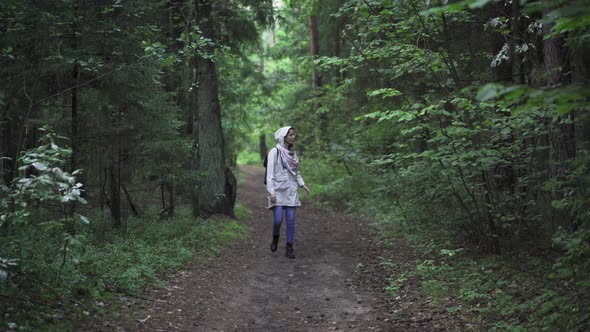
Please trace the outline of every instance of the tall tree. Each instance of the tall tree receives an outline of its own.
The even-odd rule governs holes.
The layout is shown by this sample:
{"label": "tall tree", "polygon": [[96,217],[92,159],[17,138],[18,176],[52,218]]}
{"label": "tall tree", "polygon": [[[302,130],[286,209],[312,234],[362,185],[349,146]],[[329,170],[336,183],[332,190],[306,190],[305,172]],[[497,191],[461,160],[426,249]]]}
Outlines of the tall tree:
{"label": "tall tree", "polygon": [[319,88],[321,85],[321,79],[316,66],[314,62],[318,58],[319,54],[319,40],[318,21],[317,14],[311,12],[308,18],[308,25],[310,37],[310,52],[312,63],[312,88],[315,89]]}
{"label": "tall tree", "polygon": [[[565,115],[558,118],[558,120],[552,123],[549,138],[550,143],[551,175],[557,179],[563,180],[567,174],[569,164],[575,159],[576,153],[575,123],[574,110]],[[564,39],[560,36],[551,36],[552,31],[555,26],[555,22],[547,22],[543,27],[543,34],[549,37],[543,40],[543,59],[546,75],[546,85],[549,89],[558,87],[562,87],[571,83],[571,76],[568,55],[568,51]],[[566,226],[571,227],[571,219],[568,215],[567,211],[554,209],[554,217],[558,222],[565,223]],[[558,190],[553,193],[553,199],[563,199],[565,194],[562,190]],[[545,14],[549,14],[553,8],[549,7],[545,10]]]}
{"label": "tall tree", "polygon": [[198,25],[202,33],[203,38],[208,41],[195,56],[197,89],[193,123],[193,161],[192,166],[193,170],[204,172],[204,176],[200,177],[193,191],[193,214],[198,215],[207,215],[217,213],[233,215],[233,203],[225,187],[228,182],[225,161],[223,134],[221,123],[221,110],[219,100],[219,92],[216,65],[213,59],[215,54],[213,26],[214,18],[212,14],[212,2],[207,0],[195,0],[195,8]]}

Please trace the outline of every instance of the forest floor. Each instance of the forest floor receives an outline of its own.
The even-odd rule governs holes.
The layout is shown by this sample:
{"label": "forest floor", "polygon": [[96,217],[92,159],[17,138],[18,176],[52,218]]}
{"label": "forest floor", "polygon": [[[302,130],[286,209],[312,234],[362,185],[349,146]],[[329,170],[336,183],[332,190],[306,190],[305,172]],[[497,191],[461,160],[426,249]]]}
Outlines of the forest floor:
{"label": "forest floor", "polygon": [[[90,331],[326,331],[333,330],[356,331],[422,331],[453,330],[469,328],[464,318],[445,309],[453,303],[434,303],[420,294],[418,280],[405,280],[402,287],[393,294],[386,293],[385,288],[392,283],[387,277],[414,267],[418,259],[412,248],[401,240],[386,250],[374,239],[368,222],[342,213],[326,211],[307,203],[304,196],[304,206],[298,209],[295,241],[296,259],[285,258],[283,225],[279,249],[273,253],[269,248],[271,237],[271,215],[265,207],[266,193],[262,183],[264,168],[244,166],[240,169],[246,179],[240,184],[238,198],[251,212],[249,216],[238,221],[248,227],[248,234],[233,243],[220,254],[203,261],[195,261],[180,271],[166,277],[164,287],[146,290],[141,301],[123,297],[118,301],[125,301],[117,319],[87,321],[75,329]],[[384,264],[385,260],[396,264]]]}

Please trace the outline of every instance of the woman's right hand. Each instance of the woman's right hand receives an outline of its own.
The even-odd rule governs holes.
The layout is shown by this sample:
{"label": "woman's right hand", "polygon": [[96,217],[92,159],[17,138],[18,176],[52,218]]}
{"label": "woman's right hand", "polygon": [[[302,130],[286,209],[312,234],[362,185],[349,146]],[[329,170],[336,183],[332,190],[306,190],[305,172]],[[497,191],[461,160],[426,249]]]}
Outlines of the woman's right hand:
{"label": "woman's right hand", "polygon": [[276,196],[275,195],[271,195],[270,197],[270,201],[273,203],[276,203]]}
{"label": "woman's right hand", "polygon": [[307,194],[309,195],[310,193],[310,189],[305,185],[302,186],[302,187]]}

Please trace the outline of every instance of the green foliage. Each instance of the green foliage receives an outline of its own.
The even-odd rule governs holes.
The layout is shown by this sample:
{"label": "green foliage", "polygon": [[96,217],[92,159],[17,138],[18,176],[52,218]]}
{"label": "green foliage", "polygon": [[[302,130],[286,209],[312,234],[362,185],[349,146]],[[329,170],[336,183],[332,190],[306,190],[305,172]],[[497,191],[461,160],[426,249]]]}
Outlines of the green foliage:
{"label": "green foliage", "polygon": [[[163,272],[172,269],[178,269],[198,252],[200,257],[217,253],[222,246],[244,233],[244,227],[233,221],[206,222],[192,218],[186,210],[173,219],[162,221],[157,213],[149,213],[141,218],[130,218],[124,233],[110,233],[107,242],[104,237],[109,221],[109,216],[96,214],[89,218],[72,213],[72,202],[86,203],[82,196],[82,187],[74,178],[79,172],[67,173],[60,168],[71,155],[71,150],[60,146],[58,140],[63,139],[47,129],[41,146],[24,152],[19,161],[21,176],[14,179],[12,188],[3,188],[5,194],[2,199],[0,262],[0,287],[4,295],[14,298],[23,299],[11,304],[5,303],[0,307],[3,315],[0,325],[44,327],[50,317],[59,317],[64,315],[72,301],[87,301],[101,298],[109,292],[137,293],[146,287],[158,283]],[[242,207],[240,215],[248,213]],[[47,307],[39,303],[51,303]]]}
{"label": "green foliage", "polygon": [[[63,148],[57,145],[57,139],[64,139],[64,137],[59,137],[54,133],[49,131],[44,137],[40,146],[34,149],[25,152],[19,161],[21,177],[15,181],[15,190],[13,194],[14,199],[13,203],[25,209],[32,202],[44,203],[45,202],[58,202],[64,204],[77,201],[83,203],[87,203],[81,196],[81,191],[82,184],[76,182],[75,175],[79,174],[81,170],[76,170],[70,174],[64,171],[60,168],[64,162],[71,155],[71,150],[67,148]],[[48,128],[42,128],[41,131],[48,131]]]}
{"label": "green foliage", "polygon": [[[53,265],[54,278],[61,280],[65,264],[71,259],[67,252],[79,245],[82,237],[75,233],[77,223],[88,224],[89,220],[84,216],[70,213],[71,206],[75,202],[86,203],[85,199],[81,197],[83,185],[77,182],[75,176],[80,170],[75,171],[71,174],[61,169],[64,159],[70,156],[71,151],[58,145],[58,136],[47,128],[42,128],[46,133],[39,147],[24,152],[19,159],[19,165],[20,177],[14,178],[12,188],[5,188],[6,195],[2,197],[0,204],[3,208],[0,217],[0,225],[4,233],[17,232],[28,226],[33,227],[36,231],[46,233],[53,237],[54,246],[51,251],[55,258]],[[7,249],[15,245],[21,247],[23,251],[31,243],[20,238],[6,239],[7,246],[0,249],[0,258],[3,262],[0,268],[0,273],[3,285],[12,284],[11,276],[18,273],[16,269],[23,260],[24,253]],[[38,210],[42,207],[53,209],[46,219],[40,218]],[[35,207],[38,213],[33,213],[31,207]]]}
{"label": "green foliage", "polygon": [[405,282],[408,280],[409,276],[405,273],[401,273],[396,279],[392,276],[388,278],[389,284],[385,287],[385,291],[391,296],[395,296],[401,288],[403,288]]}
{"label": "green foliage", "polygon": [[79,251],[80,267],[84,274],[89,276],[87,285],[92,289],[138,293],[145,285],[157,282],[162,271],[177,269],[194,256],[195,252],[199,252],[200,256],[216,253],[227,242],[244,233],[244,228],[235,222],[225,222],[215,223],[192,219],[187,211],[176,217],[162,222],[154,213],[141,219],[131,219],[127,222],[129,227],[127,236],[115,237],[110,244],[96,243]]}
{"label": "green foliage", "polygon": [[[55,272],[60,262],[59,241],[49,232],[31,226],[23,227],[10,235],[3,235],[2,255],[20,253],[17,269],[9,265],[9,272],[13,273],[10,286],[3,288],[3,292],[28,299],[30,302],[17,303],[10,307],[1,308],[5,315],[2,322],[12,321],[19,325],[46,326],[46,316],[61,315],[67,312],[70,301],[82,301],[90,306],[96,301],[109,299],[109,292],[137,294],[147,287],[153,287],[159,285],[164,272],[180,268],[197,254],[199,259],[218,253],[222,247],[235,238],[244,234],[246,229],[235,221],[221,221],[209,222],[192,218],[189,210],[181,210],[176,217],[162,221],[155,211],[141,218],[131,218],[127,223],[127,234],[110,234],[107,242],[100,235],[109,224],[108,215],[95,215],[90,218],[93,222],[90,226],[79,230],[78,243],[69,248],[69,259],[62,273],[61,282],[55,282]],[[45,308],[37,304],[41,300],[56,304],[54,306]]]}
{"label": "green foliage", "polygon": [[[340,41],[348,49],[338,54],[325,53],[314,62],[326,79],[320,91],[297,91],[314,99],[287,105],[291,111],[286,116],[316,137],[304,141],[308,153],[328,159],[312,167],[312,178],[322,197],[346,203],[352,211],[380,220],[379,232],[385,245],[401,235],[414,243],[427,258],[412,271],[403,271],[408,275],[415,273],[422,278],[421,290],[438,300],[451,296],[462,303],[454,308],[491,322],[487,327],[495,330],[510,329],[583,330],[588,324],[588,212],[587,171],[588,91],[585,77],[586,64],[579,61],[588,45],[586,20],[587,10],[578,1],[536,2],[519,3],[526,14],[515,17],[505,16],[504,10],[515,3],[500,4],[484,1],[456,1],[451,4],[436,2],[346,1],[333,16],[335,21],[346,18]],[[556,47],[570,60],[572,72],[566,73],[563,59],[548,73],[552,54],[537,52]],[[545,253],[525,267],[535,275],[524,275],[514,260],[536,252]],[[326,165],[333,167],[335,161],[342,162],[352,171],[334,177],[329,174],[318,176]],[[398,289],[399,273],[388,277],[391,292]],[[507,61],[511,51],[521,60],[519,69]],[[519,289],[521,279],[538,286]],[[549,271],[550,278],[538,275],[536,271]],[[505,268],[496,266],[504,259],[508,261]],[[560,48],[562,37],[570,48]],[[513,30],[515,20],[522,31]]]}
{"label": "green foliage", "polygon": [[[421,277],[423,292],[439,301],[450,295],[462,303],[449,309],[483,319],[492,330],[552,329],[581,331],[588,326],[590,215],[587,130],[589,126],[586,52],[590,9],[584,1],[493,2],[488,0],[447,1],[289,1],[275,8],[272,1],[245,0],[213,3],[214,38],[204,38],[194,16],[194,2],[118,1],[97,7],[92,1],[62,2],[1,0],[0,6],[0,108],[4,163],[1,208],[0,285],[20,299],[19,309],[32,307],[34,298],[25,289],[38,293],[42,301],[65,297],[115,290],[137,292],[163,270],[179,267],[201,244],[212,248],[239,233],[231,224],[222,230],[183,215],[160,222],[153,212],[123,221],[127,226],[112,231],[104,214],[88,219],[71,213],[85,200],[74,176],[82,176],[92,208],[126,201],[108,190],[124,186],[129,206],[133,199],[147,211],[168,191],[170,208],[176,196],[189,197],[196,179],[207,174],[191,170],[194,97],[200,86],[193,78],[194,55],[214,60],[218,71],[226,158],[233,167],[234,162],[260,164],[259,141],[261,135],[273,146],[272,132],[283,125],[293,125],[298,132],[297,149],[302,158],[302,170],[315,198],[329,198],[378,221],[382,244],[386,245],[400,235],[416,245],[425,257],[413,270],[391,274],[386,291],[394,295],[410,277]],[[308,15],[318,16],[320,57],[312,60],[309,52]],[[548,279],[524,274],[513,262],[536,252],[545,253],[526,267],[527,271],[551,271]],[[34,128],[50,123],[57,133],[39,144]],[[59,135],[71,138],[71,150],[55,144]],[[84,174],[66,171],[69,164],[84,168]],[[311,86],[312,73],[320,77],[321,86]],[[520,291],[522,279],[536,285]],[[248,214],[238,205],[238,214]]]}
{"label": "green foliage", "polygon": [[250,151],[244,151],[246,152],[242,152],[238,155],[237,162],[238,165],[254,165],[258,166],[262,165],[262,161],[261,160],[260,155],[258,152]]}

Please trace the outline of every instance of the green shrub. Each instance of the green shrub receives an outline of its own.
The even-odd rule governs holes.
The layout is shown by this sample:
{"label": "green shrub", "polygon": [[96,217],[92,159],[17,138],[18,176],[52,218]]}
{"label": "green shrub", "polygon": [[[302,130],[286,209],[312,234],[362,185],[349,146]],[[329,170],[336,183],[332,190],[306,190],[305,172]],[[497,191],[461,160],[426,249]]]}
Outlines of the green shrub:
{"label": "green shrub", "polygon": [[250,151],[243,151],[238,154],[237,160],[237,164],[240,165],[258,165],[262,166],[262,161],[258,152]]}
{"label": "green shrub", "polygon": [[[31,300],[8,307],[0,307],[5,317],[0,319],[0,326],[5,326],[10,322],[22,326],[47,325],[47,318],[63,311],[75,300],[87,301],[108,298],[110,292],[137,294],[146,287],[159,284],[165,271],[180,268],[195,256],[204,257],[216,254],[224,245],[245,233],[245,228],[235,221],[223,220],[213,220],[207,221],[193,218],[188,210],[179,210],[176,217],[160,221],[158,213],[150,213],[141,218],[132,218],[127,221],[127,231],[109,231],[108,236],[102,235],[103,226],[109,223],[108,217],[98,213],[90,218],[94,222],[87,227],[78,229],[78,243],[69,247],[68,258],[59,279],[56,277],[62,262],[61,250],[63,243],[51,233],[32,225],[24,225],[9,235],[3,235],[2,255],[20,258],[9,284],[0,287],[11,296]],[[63,303],[63,307],[45,307],[39,305],[40,301]]]}

